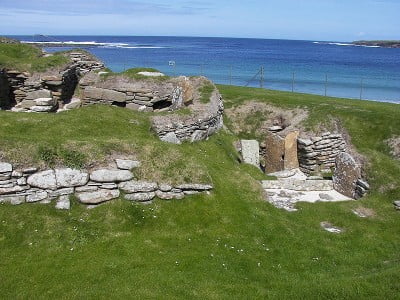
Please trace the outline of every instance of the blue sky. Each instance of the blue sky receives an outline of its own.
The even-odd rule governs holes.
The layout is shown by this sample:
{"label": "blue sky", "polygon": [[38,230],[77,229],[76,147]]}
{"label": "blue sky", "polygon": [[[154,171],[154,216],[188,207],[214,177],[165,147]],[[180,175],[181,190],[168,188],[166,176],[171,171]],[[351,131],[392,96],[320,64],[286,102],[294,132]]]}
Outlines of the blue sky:
{"label": "blue sky", "polygon": [[400,39],[399,31],[400,25],[400,0],[249,0],[245,1],[229,0],[210,1],[192,0],[82,0],[0,0],[0,35],[32,34],[61,35],[160,35],[245,37],[347,41],[362,39]]}

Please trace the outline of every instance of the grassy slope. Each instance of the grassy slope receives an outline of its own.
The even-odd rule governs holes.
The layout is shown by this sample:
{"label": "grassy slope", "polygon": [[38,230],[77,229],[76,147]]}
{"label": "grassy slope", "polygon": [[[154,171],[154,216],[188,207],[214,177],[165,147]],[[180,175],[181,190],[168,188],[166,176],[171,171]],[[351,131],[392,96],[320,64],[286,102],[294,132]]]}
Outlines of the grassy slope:
{"label": "grassy slope", "polygon": [[60,53],[47,57],[41,57],[42,52],[39,48],[33,47],[29,45],[17,44],[0,44],[0,69],[3,68],[16,69],[20,71],[41,72],[45,71],[48,69],[66,64],[68,61],[68,59]]}
{"label": "grassy slope", "polygon": [[[308,107],[311,111],[311,123],[323,121],[330,115],[340,118],[348,129],[357,148],[371,159],[373,169],[369,173],[374,192],[360,202],[302,204],[299,212],[289,213],[275,208],[262,200],[260,188],[254,179],[261,175],[254,169],[238,164],[237,155],[232,146],[234,136],[221,132],[205,142],[179,146],[163,144],[149,133],[148,115],[135,113],[117,108],[93,107],[58,115],[13,114],[0,112],[0,147],[11,144],[35,148],[32,144],[45,142],[53,146],[66,142],[87,144],[99,153],[106,152],[111,141],[119,142],[123,149],[151,149],[136,154],[141,158],[154,162],[148,165],[166,167],[167,171],[156,174],[157,168],[140,171],[144,178],[164,178],[180,171],[164,161],[177,156],[183,159],[179,169],[190,163],[191,167],[207,174],[216,187],[211,195],[193,196],[183,201],[157,202],[148,206],[142,206],[123,201],[116,201],[89,211],[76,204],[70,212],[55,211],[51,205],[24,205],[16,207],[2,205],[0,211],[0,290],[4,298],[103,298],[114,297],[223,299],[284,298],[396,298],[400,291],[398,283],[400,278],[400,238],[399,215],[392,207],[391,201],[399,197],[400,164],[389,157],[383,140],[392,134],[400,134],[399,107],[395,105],[324,98],[315,96],[258,90],[254,89],[219,86],[228,107],[249,100],[265,101],[284,107]],[[318,224],[322,221],[329,221],[346,229],[342,235],[333,235],[322,230]],[[360,206],[371,208],[378,214],[375,218],[359,219],[350,210]]]}

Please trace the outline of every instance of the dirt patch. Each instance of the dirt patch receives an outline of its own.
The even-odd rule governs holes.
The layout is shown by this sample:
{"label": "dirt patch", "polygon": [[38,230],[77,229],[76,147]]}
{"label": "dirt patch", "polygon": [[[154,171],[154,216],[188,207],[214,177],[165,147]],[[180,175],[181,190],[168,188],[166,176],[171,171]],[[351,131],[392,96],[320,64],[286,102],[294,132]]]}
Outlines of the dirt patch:
{"label": "dirt patch", "polygon": [[240,106],[228,109],[225,111],[230,121],[229,127],[236,135],[252,135],[258,138],[264,139],[263,138],[270,127],[277,126],[284,128],[283,132],[295,129],[303,131],[302,122],[308,118],[308,111],[298,108],[287,110],[269,105],[265,103],[251,101]]}
{"label": "dirt patch", "polygon": [[395,136],[390,139],[386,141],[386,142],[390,148],[390,153],[394,158],[399,159],[400,159],[400,136]]}
{"label": "dirt patch", "polygon": [[360,207],[353,210],[352,211],[353,213],[361,218],[364,218],[375,217],[376,215],[375,211],[371,209],[363,207]]}

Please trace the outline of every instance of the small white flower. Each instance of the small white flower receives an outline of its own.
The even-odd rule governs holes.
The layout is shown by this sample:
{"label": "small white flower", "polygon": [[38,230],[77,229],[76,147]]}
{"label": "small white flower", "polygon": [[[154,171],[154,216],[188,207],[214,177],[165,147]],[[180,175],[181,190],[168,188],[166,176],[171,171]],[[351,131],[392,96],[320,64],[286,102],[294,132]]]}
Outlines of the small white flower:
{"label": "small white flower", "polygon": [[73,251],[74,249],[75,248],[70,248],[70,251]]}

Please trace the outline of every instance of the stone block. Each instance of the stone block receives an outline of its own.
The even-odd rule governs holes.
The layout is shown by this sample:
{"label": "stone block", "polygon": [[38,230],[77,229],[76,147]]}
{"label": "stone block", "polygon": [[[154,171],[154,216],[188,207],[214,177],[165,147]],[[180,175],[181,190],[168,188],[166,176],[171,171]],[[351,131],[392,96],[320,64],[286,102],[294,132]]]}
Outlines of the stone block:
{"label": "stone block", "polygon": [[76,195],[79,202],[86,204],[98,204],[114,199],[119,198],[120,194],[119,190],[114,190],[100,189],[100,190],[92,192],[87,192],[79,193]]}
{"label": "stone block", "polygon": [[351,198],[356,198],[356,192],[357,182],[361,177],[361,169],[353,157],[349,153],[342,152],[337,156],[335,164],[335,170],[333,178],[334,185],[334,189],[342,194]]}
{"label": "stone block", "polygon": [[299,168],[298,154],[297,151],[297,140],[299,133],[298,131],[294,131],[292,132],[291,132],[286,135],[284,143],[285,143],[284,160],[283,165],[284,163],[284,169],[287,170],[295,169]]}
{"label": "stone block", "polygon": [[82,172],[78,170],[69,168],[65,168],[67,169],[55,169],[55,173],[57,184],[57,188],[66,187],[73,187],[86,185],[86,184],[89,180],[89,174],[85,172]]}
{"label": "stone block", "polygon": [[258,168],[260,167],[259,150],[259,145],[258,141],[254,140],[242,140],[240,141],[241,145],[241,151],[244,163],[250,164],[255,166]]}
{"label": "stone block", "polygon": [[128,160],[120,159],[116,159],[115,161],[118,168],[119,169],[126,170],[130,170],[134,168],[138,168],[140,166],[140,162],[138,161]]}
{"label": "stone block", "polygon": [[273,173],[284,170],[285,143],[285,139],[280,136],[276,134],[271,133],[267,133],[265,143],[266,146],[265,151],[265,155],[264,159],[265,161],[265,167],[266,173]]}
{"label": "stone block", "polygon": [[83,92],[84,98],[88,98],[92,99],[103,100],[114,102],[114,101],[119,102],[124,102],[126,101],[126,97],[125,93],[120,92],[112,90],[88,86],[88,87],[85,88]]}
{"label": "stone block", "polygon": [[166,134],[160,138],[162,141],[174,144],[181,144],[181,142],[178,138],[174,132],[170,132]]}
{"label": "stone block", "polygon": [[30,92],[27,93],[25,98],[28,100],[34,100],[40,98],[52,98],[52,92],[50,90],[42,89],[43,90],[39,90]]}
{"label": "stone block", "polygon": [[7,163],[0,162],[0,173],[5,173],[14,171],[13,170],[13,168],[11,164]]}
{"label": "stone block", "polygon": [[44,189],[49,189],[53,190],[57,189],[57,185],[56,176],[54,170],[47,170],[45,171],[39,172],[31,175],[30,177],[29,175],[27,182],[30,186],[39,188]]}
{"label": "stone block", "polygon": [[156,195],[155,192],[146,192],[144,193],[139,193],[127,194],[124,196],[126,200],[132,201],[143,202],[151,201],[155,196]]}
{"label": "stone block", "polygon": [[136,181],[127,181],[129,182],[124,182],[119,184],[119,187],[123,192],[128,193],[148,192],[152,192],[157,190],[158,188],[158,184],[154,182]]}
{"label": "stone block", "polygon": [[133,175],[130,171],[126,170],[120,170],[100,169],[102,170],[97,170],[92,172],[90,175],[90,179],[96,182],[102,182],[100,183],[109,182],[117,182],[128,181],[132,179]]}

